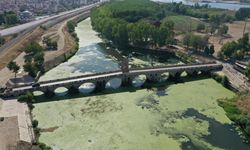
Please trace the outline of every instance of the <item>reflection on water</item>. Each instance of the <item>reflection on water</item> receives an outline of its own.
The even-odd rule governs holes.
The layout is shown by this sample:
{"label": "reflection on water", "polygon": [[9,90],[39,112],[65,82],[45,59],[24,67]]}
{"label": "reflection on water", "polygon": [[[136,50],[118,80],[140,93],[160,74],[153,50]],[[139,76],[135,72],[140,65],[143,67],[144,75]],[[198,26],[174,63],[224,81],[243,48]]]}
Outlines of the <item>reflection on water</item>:
{"label": "reflection on water", "polygon": [[115,89],[119,88],[121,86],[122,82],[123,81],[119,78],[115,78],[111,79],[108,83],[107,81],[106,88]]}
{"label": "reflection on water", "polygon": [[[227,3],[215,2],[207,3],[203,2],[199,2],[199,4],[203,5],[208,4],[210,7],[215,8],[226,9],[233,10],[237,10],[241,8],[250,8],[250,4],[240,3]],[[189,5],[193,5],[196,3],[189,0],[152,0],[155,1],[169,3],[175,2],[179,3],[177,2],[183,2],[185,4]]]}
{"label": "reflection on water", "polygon": [[171,55],[166,55],[150,53],[145,54],[143,50],[129,49],[122,52],[111,46],[103,43],[101,39],[98,37],[96,32],[91,28],[91,24],[90,19],[86,19],[78,24],[78,27],[76,28],[76,32],[80,40],[79,42],[80,48],[76,55],[74,56],[66,62],[61,64],[48,72],[40,78],[40,81],[55,79],[76,76],[80,75],[87,74],[117,70],[120,68],[119,65],[122,59],[125,57],[129,58],[130,67],[142,67],[155,65],[174,64],[181,62],[175,57]]}
{"label": "reflection on water", "polygon": [[55,92],[54,90],[56,96],[64,96],[68,94],[68,89],[64,87],[60,87],[56,89],[55,88]]}
{"label": "reflection on water", "polygon": [[[236,149],[243,150],[247,150],[249,149],[249,145],[245,144],[239,136],[232,125],[228,124],[222,124],[214,119],[208,117],[203,114],[192,108],[189,108],[184,112],[183,117],[195,117],[199,119],[208,121],[209,125],[209,132],[211,133],[203,138],[206,140],[214,146],[217,147],[219,147],[223,149],[232,150],[238,150]],[[186,149],[186,147],[184,147],[182,148]],[[184,146],[189,146],[187,145],[186,145]]]}
{"label": "reflection on water", "polygon": [[86,83],[82,85],[79,87],[79,92],[84,94],[88,94],[94,91],[95,87],[96,87],[94,83]]}

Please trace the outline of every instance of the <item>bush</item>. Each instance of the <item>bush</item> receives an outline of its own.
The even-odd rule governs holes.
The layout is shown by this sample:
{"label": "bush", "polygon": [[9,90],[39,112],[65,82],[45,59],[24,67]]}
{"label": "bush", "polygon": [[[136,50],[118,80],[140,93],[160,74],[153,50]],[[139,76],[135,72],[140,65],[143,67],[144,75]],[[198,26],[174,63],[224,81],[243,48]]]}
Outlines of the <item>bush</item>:
{"label": "bush", "polygon": [[33,128],[37,128],[38,124],[38,121],[37,120],[33,120],[32,123]]}
{"label": "bush", "polygon": [[24,95],[22,95],[18,97],[18,101],[20,102],[24,102],[31,103],[35,102],[35,99],[33,93],[29,92],[28,92]]}
{"label": "bush", "polygon": [[43,143],[39,143],[39,148],[42,150],[52,150],[52,148]]}
{"label": "bush", "polygon": [[223,76],[221,79],[221,83],[224,87],[229,88],[230,83],[228,78],[226,77],[228,76]]}

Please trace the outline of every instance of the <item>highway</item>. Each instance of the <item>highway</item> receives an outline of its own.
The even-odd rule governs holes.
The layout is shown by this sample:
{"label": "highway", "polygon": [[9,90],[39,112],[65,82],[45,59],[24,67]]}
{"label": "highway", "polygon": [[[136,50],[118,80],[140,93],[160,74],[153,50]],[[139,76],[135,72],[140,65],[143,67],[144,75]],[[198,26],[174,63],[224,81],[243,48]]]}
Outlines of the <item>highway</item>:
{"label": "highway", "polygon": [[40,25],[48,21],[50,21],[63,16],[75,13],[79,13],[87,10],[99,5],[100,4],[102,3],[100,2],[86,6],[81,7],[76,9],[64,12],[59,13],[59,14],[43,18],[44,19],[37,20],[23,24],[16,26],[1,30],[0,29],[0,34],[1,36],[5,36],[14,34],[19,33],[27,29],[35,27]]}

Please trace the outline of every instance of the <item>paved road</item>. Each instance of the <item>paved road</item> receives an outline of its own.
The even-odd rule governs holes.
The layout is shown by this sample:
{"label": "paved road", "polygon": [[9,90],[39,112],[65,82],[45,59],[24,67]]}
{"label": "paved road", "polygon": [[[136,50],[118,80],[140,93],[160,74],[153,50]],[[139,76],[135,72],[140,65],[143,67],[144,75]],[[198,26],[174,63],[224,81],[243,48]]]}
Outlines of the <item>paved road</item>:
{"label": "paved road", "polygon": [[[115,71],[113,72],[101,74],[95,74],[88,76],[82,76],[70,78],[66,78],[65,80],[52,80],[48,82],[42,83],[40,85],[41,89],[43,87],[56,86],[58,85],[72,83],[80,81],[95,79],[109,77],[119,76],[123,75],[122,71]],[[129,75],[130,74],[146,73],[155,72],[172,71],[188,69],[202,68],[207,67],[219,67],[222,65],[218,64],[214,63],[215,64],[206,64],[188,65],[184,65],[170,66],[159,68],[155,68],[143,69],[133,70],[129,71]],[[30,85],[26,86],[25,86],[14,88],[12,90],[13,92],[21,90],[28,90],[34,88]]]}
{"label": "paved road", "polygon": [[230,83],[236,87],[236,88],[241,89],[244,91],[250,91],[250,87],[248,82],[246,76],[239,72],[240,71],[235,70],[231,64],[227,63],[223,63],[223,68],[222,72],[228,77],[230,82],[232,82]]}
{"label": "paved road", "polygon": [[101,2],[97,3],[86,6],[72,10],[60,13],[57,15],[55,15],[43,18],[42,19],[30,22],[16,26],[2,30],[0,30],[0,35],[4,36],[14,34],[19,33],[25,30],[33,27],[38,26],[46,22],[69,14],[76,13],[80,12],[85,11],[91,8],[99,5],[100,3]]}

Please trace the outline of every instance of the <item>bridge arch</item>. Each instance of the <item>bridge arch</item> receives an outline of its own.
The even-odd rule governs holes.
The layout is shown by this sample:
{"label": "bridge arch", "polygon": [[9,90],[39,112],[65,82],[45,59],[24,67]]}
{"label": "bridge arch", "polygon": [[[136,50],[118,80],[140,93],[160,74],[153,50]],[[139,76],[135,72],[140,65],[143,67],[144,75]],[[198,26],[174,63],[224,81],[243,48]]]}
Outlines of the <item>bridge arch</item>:
{"label": "bridge arch", "polygon": [[132,85],[135,87],[141,87],[146,81],[147,80],[147,76],[143,74],[135,76],[132,80]]}
{"label": "bridge arch", "polygon": [[54,92],[56,96],[63,96],[67,95],[69,90],[67,89],[69,88],[63,87],[59,87],[55,89]]}
{"label": "bridge arch", "polygon": [[170,73],[169,72],[165,72],[161,74],[160,75],[160,80],[158,81],[162,82],[165,82],[169,79],[170,75]]}
{"label": "bridge arch", "polygon": [[122,84],[122,79],[120,78],[115,78],[111,79],[106,83],[105,88],[110,89],[115,89],[119,88]]}
{"label": "bridge arch", "polygon": [[36,96],[41,96],[45,94],[43,91],[35,90],[34,92],[33,90],[33,95]]}
{"label": "bridge arch", "polygon": [[96,85],[95,84],[91,82],[87,82],[87,83],[82,84],[78,89],[80,93],[84,94],[88,94],[94,91],[96,87]]}
{"label": "bridge arch", "polygon": [[157,73],[153,73],[147,74],[147,81],[150,82],[159,82],[161,78],[161,74],[156,72]]}

